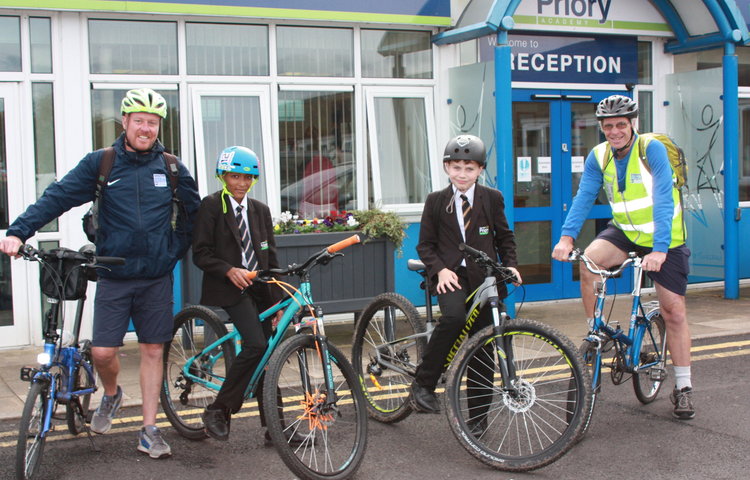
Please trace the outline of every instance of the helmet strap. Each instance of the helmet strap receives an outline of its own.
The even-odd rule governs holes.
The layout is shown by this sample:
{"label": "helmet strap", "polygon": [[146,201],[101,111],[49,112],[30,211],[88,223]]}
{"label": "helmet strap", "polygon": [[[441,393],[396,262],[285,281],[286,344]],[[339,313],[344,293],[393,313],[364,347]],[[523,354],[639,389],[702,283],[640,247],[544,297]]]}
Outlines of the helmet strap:
{"label": "helmet strap", "polygon": [[[233,196],[229,191],[226,183],[222,175],[216,175],[222,185],[222,196],[221,194],[222,201],[222,205],[223,213],[226,214],[228,210],[226,204],[225,195],[233,197]],[[251,191],[253,187],[258,181],[257,175],[253,180],[251,184],[246,193],[246,195]]]}

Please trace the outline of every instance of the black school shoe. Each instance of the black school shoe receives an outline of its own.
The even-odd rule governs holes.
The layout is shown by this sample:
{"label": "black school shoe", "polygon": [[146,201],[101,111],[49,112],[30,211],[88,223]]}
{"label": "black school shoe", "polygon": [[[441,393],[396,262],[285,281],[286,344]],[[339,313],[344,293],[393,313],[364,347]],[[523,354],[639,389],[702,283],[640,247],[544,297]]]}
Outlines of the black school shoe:
{"label": "black school shoe", "polygon": [[227,441],[229,436],[230,428],[230,416],[226,413],[224,409],[220,408],[207,407],[201,415],[204,425],[204,429],[207,435],[212,438],[221,441]]}
{"label": "black school shoe", "polygon": [[439,413],[440,409],[439,402],[435,393],[432,391],[414,382],[411,387],[411,405],[414,410],[420,413]]}

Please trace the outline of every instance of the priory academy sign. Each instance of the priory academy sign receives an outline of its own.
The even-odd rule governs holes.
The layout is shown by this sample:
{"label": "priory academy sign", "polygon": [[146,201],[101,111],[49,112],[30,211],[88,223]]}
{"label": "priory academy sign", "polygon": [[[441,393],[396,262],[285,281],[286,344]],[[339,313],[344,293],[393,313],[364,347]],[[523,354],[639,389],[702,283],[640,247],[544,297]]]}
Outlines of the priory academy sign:
{"label": "priory academy sign", "polygon": [[[527,82],[609,84],[637,83],[637,41],[635,37],[604,36],[600,37],[577,37],[510,34],[507,41],[511,48],[511,57],[512,81]],[[493,59],[494,36],[487,36],[480,42],[480,61],[489,61]]]}

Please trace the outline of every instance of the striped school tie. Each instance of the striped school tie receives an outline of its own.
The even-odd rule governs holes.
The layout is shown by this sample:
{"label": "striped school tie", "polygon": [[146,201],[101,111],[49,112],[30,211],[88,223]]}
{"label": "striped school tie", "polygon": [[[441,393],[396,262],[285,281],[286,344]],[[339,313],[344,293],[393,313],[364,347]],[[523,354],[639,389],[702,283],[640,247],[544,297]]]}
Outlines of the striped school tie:
{"label": "striped school tie", "polygon": [[466,196],[462,194],[460,197],[462,200],[462,211],[463,215],[464,231],[468,233],[469,226],[471,221],[470,218],[471,210],[471,206]]}
{"label": "striped school tie", "polygon": [[236,219],[240,235],[243,253],[243,266],[249,270],[252,271],[257,269],[257,261],[254,250],[252,246],[249,230],[242,214],[243,206],[239,205],[236,209]]}

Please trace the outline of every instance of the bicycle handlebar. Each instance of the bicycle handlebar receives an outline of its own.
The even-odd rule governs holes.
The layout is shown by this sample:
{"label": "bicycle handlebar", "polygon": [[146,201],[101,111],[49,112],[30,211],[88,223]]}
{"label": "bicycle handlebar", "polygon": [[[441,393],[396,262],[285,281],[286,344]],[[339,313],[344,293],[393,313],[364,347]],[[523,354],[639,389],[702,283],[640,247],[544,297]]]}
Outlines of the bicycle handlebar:
{"label": "bicycle handlebar", "polygon": [[99,256],[95,255],[95,246],[88,244],[82,247],[80,251],[76,251],[67,249],[58,249],[53,253],[48,251],[37,249],[32,246],[27,244],[22,244],[17,253],[25,259],[30,260],[41,257],[53,257],[59,259],[66,259],[80,261],[87,266],[92,266],[100,264],[113,265],[121,265],[125,264],[125,259],[121,257]]}
{"label": "bicycle handlebar", "polygon": [[635,252],[629,252],[628,257],[620,266],[611,268],[600,268],[588,257],[584,253],[580,248],[574,248],[569,255],[569,261],[573,262],[577,260],[583,261],[587,269],[592,273],[601,276],[610,277],[614,277],[620,274],[629,264],[633,263],[641,257]]}
{"label": "bicycle handlebar", "polygon": [[337,252],[352,245],[360,242],[360,236],[355,234],[343,240],[333,244],[316,253],[311,256],[301,265],[293,264],[283,269],[282,268],[250,271],[246,274],[246,278],[251,281],[255,280],[264,281],[269,280],[273,274],[284,276],[293,275],[302,276],[306,275],[313,266],[320,264],[326,264],[333,258],[342,254]]}
{"label": "bicycle handlebar", "polygon": [[498,262],[490,258],[485,252],[478,250],[463,243],[460,243],[458,249],[465,254],[464,255],[472,260],[487,271],[488,275],[494,272],[503,277],[503,280],[507,282],[510,281],[512,282],[517,281],[515,274],[512,270]]}

